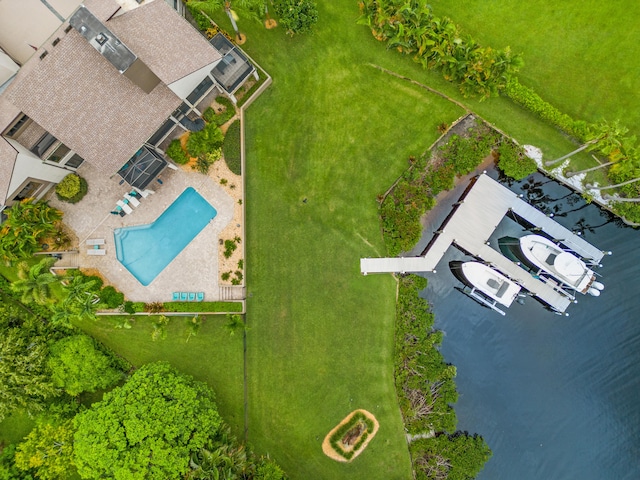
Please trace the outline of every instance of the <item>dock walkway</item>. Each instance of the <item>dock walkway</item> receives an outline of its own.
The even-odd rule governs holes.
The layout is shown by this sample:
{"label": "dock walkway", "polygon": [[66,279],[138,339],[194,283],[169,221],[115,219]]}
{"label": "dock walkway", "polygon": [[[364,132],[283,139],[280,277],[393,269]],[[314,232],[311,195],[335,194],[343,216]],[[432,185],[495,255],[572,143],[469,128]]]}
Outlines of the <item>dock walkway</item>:
{"label": "dock walkway", "polygon": [[369,273],[400,273],[433,271],[450,246],[454,245],[476,257],[480,258],[508,276],[557,311],[564,312],[572,301],[571,294],[562,290],[560,286],[549,280],[545,281],[535,278],[489,245],[489,239],[504,217],[511,211],[561,243],[591,263],[599,263],[604,253],[519,198],[517,194],[482,173],[461,198],[420,257],[376,258],[361,258],[361,272],[365,275]]}

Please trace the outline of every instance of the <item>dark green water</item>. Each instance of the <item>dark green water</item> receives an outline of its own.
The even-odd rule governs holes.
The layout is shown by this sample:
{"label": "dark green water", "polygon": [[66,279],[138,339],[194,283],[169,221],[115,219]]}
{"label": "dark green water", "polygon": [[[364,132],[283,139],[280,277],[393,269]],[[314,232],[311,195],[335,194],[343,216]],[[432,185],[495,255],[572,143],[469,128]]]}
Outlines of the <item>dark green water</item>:
{"label": "dark green water", "polygon": [[[453,288],[459,284],[447,268],[450,260],[468,258],[453,247],[437,267],[437,274],[427,274],[429,285],[423,294],[433,306],[436,316],[436,326],[447,334],[441,348],[446,360],[457,366],[457,381],[460,397],[456,407],[460,429],[482,434],[495,454],[478,478],[482,480],[603,479],[630,480],[640,479],[640,252],[640,231],[625,227],[595,206],[589,205],[566,188],[538,174],[531,179],[511,186],[540,209],[556,213],[555,220],[570,229],[582,231],[585,239],[599,248],[613,251],[613,256],[605,256],[599,269],[605,289],[599,298],[579,295],[579,303],[569,307],[569,318],[555,315],[530,298],[523,305],[514,304],[504,317],[479,305]],[[525,233],[517,224],[507,222],[499,227],[504,231]]]}

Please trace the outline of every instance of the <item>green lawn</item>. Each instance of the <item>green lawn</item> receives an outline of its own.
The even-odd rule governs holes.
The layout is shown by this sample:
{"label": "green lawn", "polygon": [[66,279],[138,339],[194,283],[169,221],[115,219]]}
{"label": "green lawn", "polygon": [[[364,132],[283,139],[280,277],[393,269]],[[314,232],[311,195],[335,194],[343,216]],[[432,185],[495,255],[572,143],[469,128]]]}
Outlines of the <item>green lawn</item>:
{"label": "green lawn", "polygon": [[533,88],[545,99],[572,116],[593,122],[605,118],[609,120],[618,119],[634,133],[640,136],[640,97],[636,94],[640,89],[640,31],[637,27],[640,16],[640,2],[605,2],[594,0],[571,1],[539,0],[532,2],[513,0],[469,0],[458,2],[430,0],[437,15],[450,17],[468,33],[484,44],[499,48],[509,45],[514,51],[524,53],[525,66],[519,74],[522,83]]}
{"label": "green lawn", "polygon": [[117,317],[99,317],[96,322],[88,321],[79,322],[77,326],[119,354],[135,366],[162,360],[167,361],[180,371],[192,375],[195,379],[208,383],[215,391],[219,410],[225,421],[231,425],[234,433],[239,436],[243,434],[243,356],[242,333],[231,334],[225,326],[226,316],[205,316],[197,336],[192,336],[188,339],[187,322],[191,317],[171,317],[167,329],[167,334],[164,340],[152,341],[151,336],[153,317],[136,317],[132,329],[114,329]]}

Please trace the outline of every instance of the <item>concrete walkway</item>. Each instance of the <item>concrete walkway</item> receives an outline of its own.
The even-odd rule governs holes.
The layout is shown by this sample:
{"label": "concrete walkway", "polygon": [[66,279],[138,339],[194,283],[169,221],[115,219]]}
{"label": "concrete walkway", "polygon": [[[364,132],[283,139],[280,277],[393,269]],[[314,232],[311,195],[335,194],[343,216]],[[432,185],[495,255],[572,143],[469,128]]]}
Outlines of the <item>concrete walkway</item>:
{"label": "concrete walkway", "polygon": [[[88,180],[89,192],[82,201],[74,205],[58,201],[54,193],[47,195],[51,205],[64,211],[64,221],[79,237],[80,268],[94,268],[100,271],[104,277],[126,296],[128,300],[145,302],[170,301],[173,291],[195,291],[204,292],[206,302],[219,300],[218,250],[219,234],[233,218],[234,200],[208,176],[192,171],[166,169],[161,176],[162,184],[155,181],[147,188],[155,190],[155,194],[141,200],[139,206],[130,214],[123,217],[110,214],[115,208],[117,201],[132,188],[126,183],[120,184],[121,177],[116,174],[110,178],[105,177],[85,162],[78,170],[78,174]],[[145,288],[116,258],[113,233],[116,228],[152,223],[187,187],[194,187],[217,211],[217,215],[185,249]],[[105,238],[106,256],[89,256],[84,242],[89,238]]]}

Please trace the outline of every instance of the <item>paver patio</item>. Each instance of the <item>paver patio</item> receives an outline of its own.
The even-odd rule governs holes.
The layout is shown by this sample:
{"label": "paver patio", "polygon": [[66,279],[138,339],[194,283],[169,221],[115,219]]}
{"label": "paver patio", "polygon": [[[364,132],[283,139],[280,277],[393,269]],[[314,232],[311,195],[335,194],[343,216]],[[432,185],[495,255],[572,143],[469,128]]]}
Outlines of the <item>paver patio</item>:
{"label": "paver patio", "polygon": [[[206,301],[220,300],[218,265],[219,234],[233,218],[234,200],[208,176],[199,173],[166,168],[160,177],[162,184],[155,181],[148,187],[156,192],[141,200],[139,205],[131,214],[122,216],[110,214],[124,194],[131,191],[131,187],[116,174],[107,178],[86,162],[78,169],[78,173],[88,181],[89,193],[77,204],[61,203],[53,192],[48,195],[49,203],[64,212],[64,222],[77,234],[79,241],[79,264],[81,268],[96,269],[112,284],[126,295],[127,300],[147,302],[171,301],[173,291],[193,291],[204,292]],[[148,286],[144,286],[117,260],[113,232],[118,228],[151,223],[160,216],[171,203],[188,187],[194,187],[217,211],[217,215]],[[90,238],[105,238],[105,256],[88,256],[85,241]]]}

